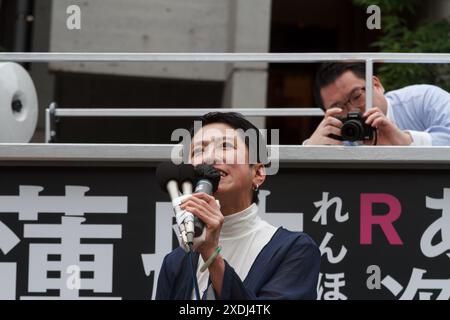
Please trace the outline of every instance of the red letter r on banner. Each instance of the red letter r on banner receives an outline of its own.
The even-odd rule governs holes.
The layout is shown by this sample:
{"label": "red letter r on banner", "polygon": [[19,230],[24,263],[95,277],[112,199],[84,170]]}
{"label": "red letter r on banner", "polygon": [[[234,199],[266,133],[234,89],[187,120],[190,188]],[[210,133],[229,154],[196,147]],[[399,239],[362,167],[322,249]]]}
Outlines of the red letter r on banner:
{"label": "red letter r on banner", "polygon": [[[402,245],[403,243],[393,225],[393,222],[399,218],[401,214],[401,204],[397,198],[388,194],[361,194],[360,203],[361,212],[360,217],[360,244],[372,244],[372,225],[378,224],[381,228],[390,244],[395,245]],[[385,203],[390,209],[386,215],[373,215],[372,206],[375,203]]]}

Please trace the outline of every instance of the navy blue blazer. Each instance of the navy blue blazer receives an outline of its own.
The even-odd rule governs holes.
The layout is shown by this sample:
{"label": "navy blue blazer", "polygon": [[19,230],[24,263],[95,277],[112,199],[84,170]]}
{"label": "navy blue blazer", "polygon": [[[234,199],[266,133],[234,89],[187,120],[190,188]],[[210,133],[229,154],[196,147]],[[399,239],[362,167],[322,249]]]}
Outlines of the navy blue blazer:
{"label": "navy blue blazer", "polygon": [[[307,234],[300,232],[292,232],[280,227],[275,233],[272,238],[261,251],[252,265],[246,278],[243,282],[225,259],[225,269],[222,290],[216,298],[223,300],[289,299],[317,299],[317,284],[320,266],[320,252],[316,244]],[[192,274],[188,256],[182,248],[178,247],[164,258],[158,281],[156,299],[169,300],[191,300],[193,289]],[[198,260],[198,252],[193,255],[195,271],[197,270]]]}

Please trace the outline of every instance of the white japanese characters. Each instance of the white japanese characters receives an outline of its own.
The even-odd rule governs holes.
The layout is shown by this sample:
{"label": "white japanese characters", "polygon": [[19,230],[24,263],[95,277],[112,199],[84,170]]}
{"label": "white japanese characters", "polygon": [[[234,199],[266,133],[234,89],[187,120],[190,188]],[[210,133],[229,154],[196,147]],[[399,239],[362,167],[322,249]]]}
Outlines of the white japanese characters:
{"label": "white japanese characters", "polygon": [[[18,221],[28,222],[23,225],[23,239],[34,239],[37,243],[31,243],[29,248],[28,271],[28,289],[29,295],[21,296],[20,299],[60,299],[115,298],[108,296],[80,296],[80,290],[91,290],[96,294],[111,294],[113,286],[113,244],[89,242],[96,239],[122,239],[122,226],[115,224],[89,224],[89,214],[126,214],[128,210],[128,197],[104,196],[85,196],[91,188],[84,186],[65,186],[65,196],[53,196],[41,195],[45,188],[39,186],[19,186],[19,195],[14,196],[6,195],[0,196],[0,214],[18,213]],[[6,256],[21,240],[0,220],[0,247]],[[17,263],[0,263],[1,278],[16,279]],[[5,285],[0,286],[0,297],[16,299],[16,281],[10,281]],[[62,213],[61,223],[39,223],[39,219],[51,213]],[[86,277],[81,276],[86,272]]]}

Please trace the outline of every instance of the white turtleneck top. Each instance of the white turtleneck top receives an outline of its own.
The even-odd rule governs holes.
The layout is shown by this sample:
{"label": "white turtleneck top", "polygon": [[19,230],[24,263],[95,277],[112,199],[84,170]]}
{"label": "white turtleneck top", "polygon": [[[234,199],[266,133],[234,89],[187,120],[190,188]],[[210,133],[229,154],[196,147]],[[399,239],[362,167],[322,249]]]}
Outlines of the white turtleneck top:
{"label": "white turtleneck top", "polygon": [[[221,255],[235,271],[238,276],[244,281],[254,261],[260,252],[276,232],[277,228],[262,220],[258,214],[258,207],[254,202],[252,205],[240,212],[224,217],[224,221],[219,239],[219,244],[222,248]],[[200,255],[197,271],[197,276],[201,296],[207,288],[209,276],[209,271],[200,272],[200,267],[205,263]]]}

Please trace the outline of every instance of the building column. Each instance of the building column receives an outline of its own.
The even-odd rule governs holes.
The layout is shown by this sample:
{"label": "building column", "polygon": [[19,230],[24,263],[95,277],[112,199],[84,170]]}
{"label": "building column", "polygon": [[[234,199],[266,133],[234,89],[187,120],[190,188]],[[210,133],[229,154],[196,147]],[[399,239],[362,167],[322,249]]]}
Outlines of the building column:
{"label": "building column", "polygon": [[[229,51],[239,53],[267,53],[269,50],[270,32],[271,12],[271,0],[247,0],[243,1],[235,0],[230,0],[229,33]],[[225,88],[223,106],[229,108],[262,108],[266,107],[267,95],[268,63],[244,63],[228,63],[226,70],[227,74]],[[264,117],[253,117],[249,119],[259,128],[265,128],[265,121]]]}

